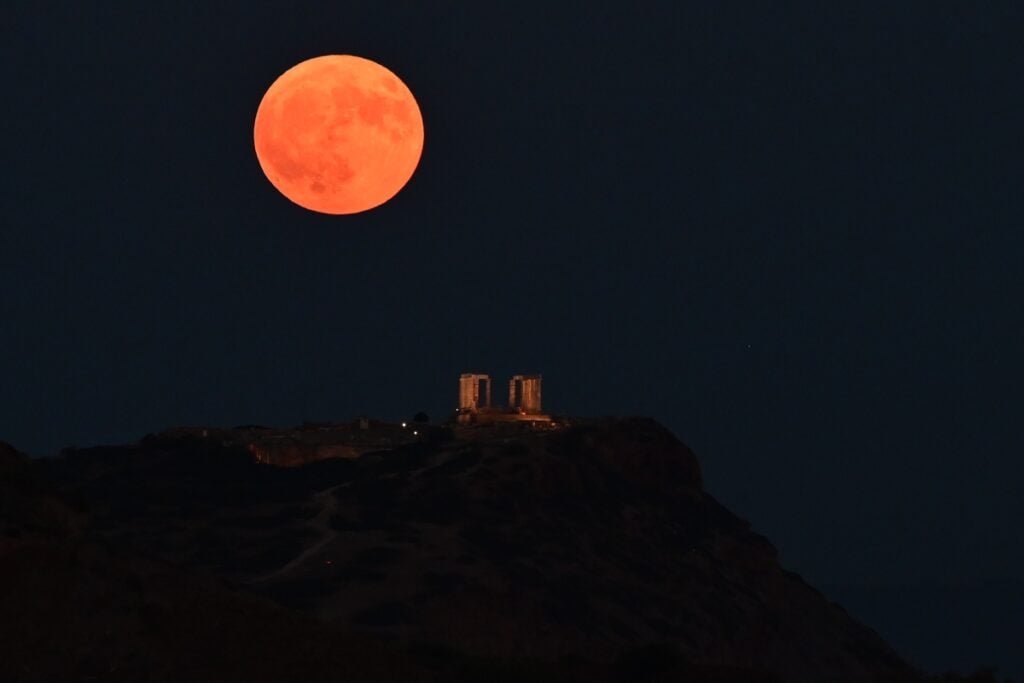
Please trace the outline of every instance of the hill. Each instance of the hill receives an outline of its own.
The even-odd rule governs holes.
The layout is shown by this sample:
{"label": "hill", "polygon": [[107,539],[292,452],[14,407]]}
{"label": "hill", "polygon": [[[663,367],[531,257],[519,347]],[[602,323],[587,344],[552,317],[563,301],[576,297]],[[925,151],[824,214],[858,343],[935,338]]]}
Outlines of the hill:
{"label": "hill", "polygon": [[[334,680],[342,670],[355,680],[467,680],[906,681],[921,680],[881,638],[778,563],[774,546],[704,492],[696,456],[664,428],[647,418],[576,420],[557,429],[532,430],[506,424],[458,428],[418,425],[414,436],[383,425],[382,436],[321,425],[280,433],[253,426],[236,430],[170,430],[133,444],[70,451],[32,464],[11,449],[0,450],[0,492],[4,501],[0,572],[4,680]],[[262,464],[255,445],[284,442],[287,468]]]}

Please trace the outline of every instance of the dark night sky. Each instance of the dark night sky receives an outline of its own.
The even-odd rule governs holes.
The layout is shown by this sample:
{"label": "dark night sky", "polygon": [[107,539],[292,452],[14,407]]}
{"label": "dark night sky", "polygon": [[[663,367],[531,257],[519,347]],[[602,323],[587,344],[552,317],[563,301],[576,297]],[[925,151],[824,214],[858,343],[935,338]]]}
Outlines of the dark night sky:
{"label": "dark night sky", "polygon": [[[818,583],[1024,579],[1021,400],[1024,283],[1021,178],[1024,64],[1019,3],[855,3],[824,13],[816,3],[646,3],[622,5],[449,3],[199,3],[195,4],[26,2],[4,10],[0,42],[5,87],[0,282],[0,437],[31,453],[131,439],[175,424],[286,424],[367,414],[399,419],[422,409],[437,417],[454,408],[459,372],[543,372],[547,408],[565,414],[649,414],[698,451],[710,491],[778,544],[784,564]],[[264,90],[283,70],[309,57],[331,53],[353,53],[382,62],[402,77],[419,99],[427,134],[423,160],[409,185],[391,202],[367,214],[334,218],[298,209],[268,184],[253,155],[252,120]]]}

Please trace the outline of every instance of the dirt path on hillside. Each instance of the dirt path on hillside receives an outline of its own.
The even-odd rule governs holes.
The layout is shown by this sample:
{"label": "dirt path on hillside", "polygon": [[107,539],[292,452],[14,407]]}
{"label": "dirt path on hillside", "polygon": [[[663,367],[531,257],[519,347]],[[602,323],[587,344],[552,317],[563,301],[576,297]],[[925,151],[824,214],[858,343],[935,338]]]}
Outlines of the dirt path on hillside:
{"label": "dirt path on hillside", "polygon": [[287,574],[301,565],[337,538],[338,534],[331,526],[331,520],[337,510],[337,500],[333,494],[337,489],[348,485],[347,482],[313,494],[312,500],[321,507],[317,515],[309,520],[307,524],[321,533],[321,537],[305,549],[293,559],[278,569],[251,580],[250,583],[257,584],[275,580]]}

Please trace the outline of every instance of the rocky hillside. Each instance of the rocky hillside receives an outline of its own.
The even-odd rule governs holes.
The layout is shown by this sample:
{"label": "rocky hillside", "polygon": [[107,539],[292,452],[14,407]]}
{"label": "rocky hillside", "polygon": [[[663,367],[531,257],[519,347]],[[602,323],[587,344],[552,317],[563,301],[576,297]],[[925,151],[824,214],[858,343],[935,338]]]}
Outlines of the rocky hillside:
{"label": "rocky hillside", "polygon": [[743,670],[784,681],[872,681],[908,676],[907,666],[878,636],[778,563],[774,547],[702,490],[698,462],[691,451],[657,423],[644,419],[578,421],[558,431],[536,431],[496,427],[422,429],[417,440],[352,459],[323,460],[300,467],[281,468],[257,464],[250,450],[226,440],[165,435],[149,437],[137,445],[82,450],[36,465],[40,475],[91,514],[90,534],[109,548],[124,549],[179,570],[228,581],[230,585],[350,633],[378,636],[397,643],[426,643],[487,661],[591,662],[606,674],[643,651],[672,671],[680,661],[705,671]]}

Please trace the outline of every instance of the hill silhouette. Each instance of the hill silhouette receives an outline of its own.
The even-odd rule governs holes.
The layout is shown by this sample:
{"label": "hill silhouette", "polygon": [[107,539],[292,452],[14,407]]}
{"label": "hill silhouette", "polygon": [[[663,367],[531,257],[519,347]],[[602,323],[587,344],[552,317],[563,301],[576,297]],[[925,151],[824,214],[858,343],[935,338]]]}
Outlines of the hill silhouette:
{"label": "hill silhouette", "polygon": [[32,463],[9,448],[0,448],[0,487],[4,525],[0,545],[0,586],[4,680],[335,680],[341,671],[352,680],[471,680],[904,681],[923,680],[879,636],[778,563],[774,546],[703,491],[697,459],[687,447],[651,419],[579,420],[560,430],[420,427],[417,438],[352,458],[327,458],[287,469],[256,463],[243,434],[174,431],[145,438],[137,444],[76,450]]}

